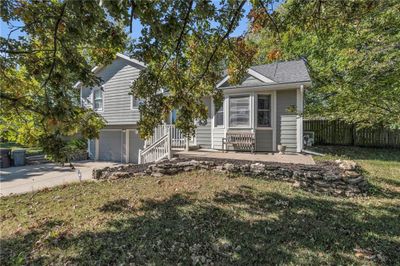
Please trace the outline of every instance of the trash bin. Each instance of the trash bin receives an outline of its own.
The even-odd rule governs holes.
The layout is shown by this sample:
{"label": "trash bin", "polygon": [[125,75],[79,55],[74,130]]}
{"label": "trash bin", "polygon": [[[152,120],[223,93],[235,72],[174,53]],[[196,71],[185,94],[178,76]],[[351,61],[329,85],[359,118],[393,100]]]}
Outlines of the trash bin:
{"label": "trash bin", "polygon": [[7,168],[11,166],[11,160],[10,155],[11,149],[5,148],[0,148],[0,164],[1,168]]}
{"label": "trash bin", "polygon": [[25,164],[25,155],[26,151],[22,149],[18,149],[20,150],[16,150],[12,151],[12,155],[14,163],[14,166],[24,166]]}

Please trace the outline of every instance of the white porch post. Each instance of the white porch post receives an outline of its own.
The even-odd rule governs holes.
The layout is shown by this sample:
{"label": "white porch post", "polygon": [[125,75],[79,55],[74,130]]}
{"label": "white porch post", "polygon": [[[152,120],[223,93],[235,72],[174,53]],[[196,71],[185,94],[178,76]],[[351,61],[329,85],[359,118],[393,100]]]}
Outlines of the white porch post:
{"label": "white porch post", "polygon": [[304,87],[302,84],[299,89],[297,91],[297,117],[296,121],[297,121],[296,127],[297,139],[296,151],[300,153],[303,149],[303,113],[304,109],[303,105],[304,97]]}
{"label": "white porch post", "polygon": [[[275,89],[272,93],[271,101],[272,101],[271,107],[272,111],[271,113],[272,119],[272,123],[273,145],[273,151],[275,151],[277,150],[277,119],[278,121],[277,112],[277,94]],[[278,143],[280,143],[280,139],[279,141]],[[280,126],[279,124],[278,126]]]}

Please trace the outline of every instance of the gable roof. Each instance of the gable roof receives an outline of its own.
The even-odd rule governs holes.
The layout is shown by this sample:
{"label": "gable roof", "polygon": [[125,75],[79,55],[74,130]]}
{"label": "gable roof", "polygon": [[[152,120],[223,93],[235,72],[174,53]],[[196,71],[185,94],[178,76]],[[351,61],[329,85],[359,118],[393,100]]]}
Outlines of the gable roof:
{"label": "gable roof", "polygon": [[[232,87],[236,88],[243,87],[249,87],[265,85],[274,85],[286,83],[311,82],[311,80],[305,62],[302,60],[297,60],[295,61],[276,62],[269,64],[259,65],[250,67],[247,72],[251,77],[247,76],[242,83],[237,85],[233,85],[229,84],[229,76],[225,76],[223,80],[216,87],[224,88],[228,88]],[[248,81],[251,79],[251,82]]]}
{"label": "gable roof", "polygon": [[[139,66],[141,68],[146,68],[146,64],[140,61],[129,57],[120,53],[117,53],[116,56],[117,58],[115,59],[120,58],[129,61],[129,62]],[[103,65],[99,65],[92,68],[91,72],[96,73],[105,67],[107,67]],[[81,83],[81,81],[78,81],[74,86],[74,88],[77,88]]]}

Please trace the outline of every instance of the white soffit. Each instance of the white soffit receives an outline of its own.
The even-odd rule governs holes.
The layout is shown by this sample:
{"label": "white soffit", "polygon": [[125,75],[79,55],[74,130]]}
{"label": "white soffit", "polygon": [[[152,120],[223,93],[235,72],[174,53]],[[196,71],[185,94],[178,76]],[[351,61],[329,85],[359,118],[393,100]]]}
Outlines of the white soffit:
{"label": "white soffit", "polygon": [[256,78],[266,83],[276,83],[276,82],[255,71],[251,69],[248,69],[247,72],[250,76],[251,75]]}

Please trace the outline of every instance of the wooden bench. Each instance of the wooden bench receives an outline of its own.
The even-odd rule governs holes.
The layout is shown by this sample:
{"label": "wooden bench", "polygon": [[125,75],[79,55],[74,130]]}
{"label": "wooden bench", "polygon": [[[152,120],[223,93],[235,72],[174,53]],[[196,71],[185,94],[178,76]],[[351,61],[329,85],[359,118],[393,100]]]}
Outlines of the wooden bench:
{"label": "wooden bench", "polygon": [[237,146],[240,149],[245,148],[249,149],[253,153],[255,150],[255,134],[254,132],[250,132],[236,131],[237,132],[231,131],[226,132],[226,137],[222,139],[222,147],[223,151],[227,151],[228,145],[232,145],[236,150]]}

